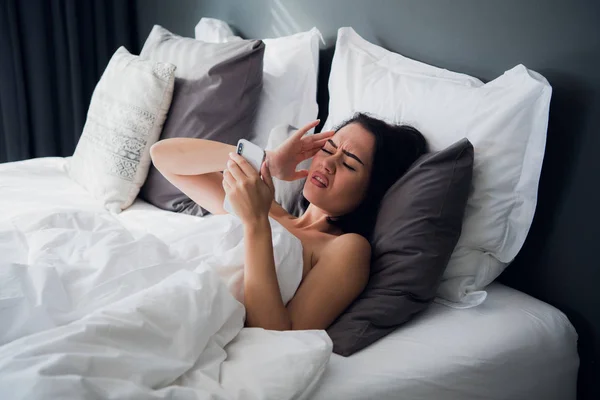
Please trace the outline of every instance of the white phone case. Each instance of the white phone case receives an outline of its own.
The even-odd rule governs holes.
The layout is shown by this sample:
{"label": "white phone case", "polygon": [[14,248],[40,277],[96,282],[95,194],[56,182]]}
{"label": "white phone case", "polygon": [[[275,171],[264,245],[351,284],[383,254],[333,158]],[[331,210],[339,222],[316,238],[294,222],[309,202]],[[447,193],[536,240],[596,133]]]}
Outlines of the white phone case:
{"label": "white phone case", "polygon": [[[236,152],[247,160],[252,167],[257,171],[259,171],[266,154],[264,150],[258,146],[244,139],[240,139],[237,145]],[[228,199],[226,195],[225,197],[223,207],[228,213],[236,215],[233,208]]]}

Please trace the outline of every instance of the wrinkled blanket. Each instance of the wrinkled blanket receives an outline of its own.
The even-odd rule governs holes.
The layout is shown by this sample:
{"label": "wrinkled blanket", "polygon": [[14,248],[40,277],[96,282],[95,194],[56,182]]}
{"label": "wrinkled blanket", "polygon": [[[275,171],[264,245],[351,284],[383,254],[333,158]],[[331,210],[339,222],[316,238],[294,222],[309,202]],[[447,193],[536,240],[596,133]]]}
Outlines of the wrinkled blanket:
{"label": "wrinkled blanket", "polygon": [[[42,161],[33,160],[0,167],[0,201],[16,204],[9,216],[0,217],[0,399],[88,398],[263,399],[292,399],[307,395],[322,373],[331,352],[331,343],[324,331],[278,332],[244,328],[243,285],[243,239],[240,222],[234,217],[212,218],[196,235],[196,246],[175,249],[152,234],[134,235],[111,214],[100,209],[48,204],[59,196],[51,190],[33,208],[31,196],[41,175],[34,173]],[[284,302],[291,299],[300,281],[302,264],[302,248],[298,240],[271,220],[278,278]],[[83,191],[74,194],[75,187],[69,186],[66,196],[87,196]],[[66,182],[57,170],[56,187]]]}

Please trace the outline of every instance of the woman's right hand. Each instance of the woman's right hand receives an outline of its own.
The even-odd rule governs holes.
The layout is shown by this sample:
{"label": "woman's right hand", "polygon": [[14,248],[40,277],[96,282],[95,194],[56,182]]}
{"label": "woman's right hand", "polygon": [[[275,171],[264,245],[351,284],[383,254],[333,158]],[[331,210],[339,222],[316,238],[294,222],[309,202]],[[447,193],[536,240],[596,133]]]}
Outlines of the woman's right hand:
{"label": "woman's right hand", "polygon": [[305,178],[308,174],[307,170],[296,170],[297,165],[301,162],[314,156],[334,134],[336,131],[328,131],[317,134],[309,135],[304,136],[308,131],[318,125],[320,121],[315,120],[297,131],[293,134],[274,150],[265,152],[268,160],[271,175],[281,180],[290,181]]}

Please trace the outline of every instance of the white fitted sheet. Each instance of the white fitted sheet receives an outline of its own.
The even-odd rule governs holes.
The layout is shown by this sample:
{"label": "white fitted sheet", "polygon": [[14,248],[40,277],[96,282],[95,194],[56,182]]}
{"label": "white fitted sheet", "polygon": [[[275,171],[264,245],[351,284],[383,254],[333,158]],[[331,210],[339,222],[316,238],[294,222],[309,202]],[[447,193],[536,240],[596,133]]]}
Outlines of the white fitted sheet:
{"label": "white fitted sheet", "polygon": [[446,399],[522,399],[567,400],[576,398],[576,386],[579,361],[577,353],[577,334],[565,315],[555,308],[528,295],[495,282],[489,288],[489,296],[483,304],[475,308],[460,310],[434,303],[421,315],[370,347],[350,357],[332,356],[313,398],[318,400],[333,399]]}
{"label": "white fitted sheet", "polygon": [[[575,399],[579,360],[576,347],[577,333],[563,313],[551,306],[521,292],[496,283],[490,286],[488,298],[482,306],[464,310],[452,309],[440,304],[434,304],[412,321],[366,349],[348,358],[333,354],[321,380],[310,398],[320,400],[351,399],[527,399],[564,400]],[[68,158],[43,158],[0,165],[0,187],[7,196],[0,197],[1,219],[13,217],[34,207],[42,212],[45,207],[96,211],[100,205],[66,175],[65,164]],[[138,199],[134,205],[116,217],[134,235],[153,234],[186,257],[194,252],[194,232],[200,231],[208,219],[162,211]]]}

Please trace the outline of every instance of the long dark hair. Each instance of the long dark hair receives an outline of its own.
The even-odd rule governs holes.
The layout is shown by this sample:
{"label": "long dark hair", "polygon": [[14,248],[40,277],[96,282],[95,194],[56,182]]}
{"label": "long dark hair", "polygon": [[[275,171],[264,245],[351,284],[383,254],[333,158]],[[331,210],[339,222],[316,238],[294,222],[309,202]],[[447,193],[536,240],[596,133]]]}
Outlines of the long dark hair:
{"label": "long dark hair", "polygon": [[348,124],[356,123],[374,135],[375,141],[373,163],[367,191],[365,197],[356,209],[342,216],[326,218],[329,223],[339,228],[345,233],[357,233],[370,240],[381,201],[387,190],[399,179],[420,156],[427,152],[427,142],[423,135],[416,129],[407,125],[393,125],[363,113],[358,113],[335,128],[336,132]]}

